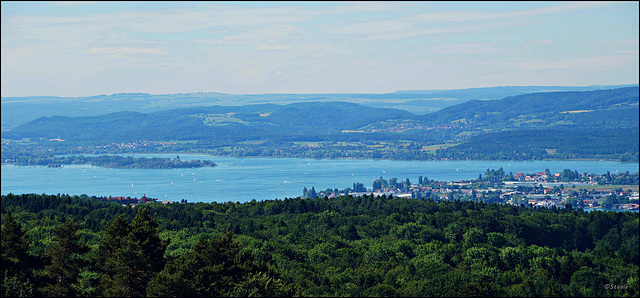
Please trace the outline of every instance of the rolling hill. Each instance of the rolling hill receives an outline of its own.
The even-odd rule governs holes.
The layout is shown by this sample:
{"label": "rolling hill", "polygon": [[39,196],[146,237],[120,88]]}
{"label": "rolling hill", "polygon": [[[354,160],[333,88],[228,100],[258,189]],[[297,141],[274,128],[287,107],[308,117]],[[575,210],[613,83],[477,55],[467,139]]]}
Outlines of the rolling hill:
{"label": "rolling hill", "polygon": [[[312,142],[319,152],[313,157],[351,157],[417,159],[440,158],[473,159],[610,158],[628,161],[638,160],[639,87],[635,86],[606,90],[534,93],[508,97],[498,100],[473,100],[421,116],[401,109],[375,108],[347,102],[309,102],[285,104],[260,104],[237,106],[216,105],[164,110],[150,113],[130,112],[119,112],[93,116],[75,117],[62,116],[42,117],[1,133],[3,139],[19,140],[23,139],[38,140],[45,146],[51,146],[50,140],[62,140],[72,148],[86,143],[97,144],[112,142],[159,141],[189,141],[180,150],[196,150],[216,154],[232,154],[260,156],[308,156],[310,148],[301,143]],[[437,151],[431,145],[446,144]]]}
{"label": "rolling hill", "polygon": [[639,87],[627,87],[615,89],[573,92],[556,92],[536,93],[507,97],[501,100],[489,101],[474,100],[458,105],[445,108],[435,113],[421,116],[420,118],[431,122],[448,123],[455,121],[462,121],[472,125],[495,129],[503,127],[533,127],[537,128],[554,126],[571,127],[638,127],[638,119]]}
{"label": "rolling hill", "polygon": [[345,102],[356,103],[367,107],[400,109],[416,114],[426,114],[471,100],[497,100],[505,97],[537,92],[566,91],[583,91],[622,87],[627,85],[619,86],[509,86],[447,90],[413,90],[379,94],[265,94],[241,95],[210,92],[171,94],[125,93],[84,97],[56,97],[52,96],[8,97],[1,97],[1,125],[3,130],[12,128],[44,116],[67,116],[71,117],[90,116],[126,111],[145,113],[151,113],[164,110],[208,106],[214,105],[223,106],[243,106],[269,103],[282,105],[301,102]]}
{"label": "rolling hill", "polygon": [[242,141],[254,138],[277,137],[281,138],[290,135],[321,135],[334,134],[346,129],[356,129],[371,122],[415,116],[411,113],[401,110],[366,107],[351,103],[334,102],[322,103],[313,102],[284,105],[255,105],[230,107],[222,106],[201,107],[163,111],[151,113],[119,112],[96,116],[76,117],[59,116],[42,117],[11,130],[3,132],[3,138],[14,139],[31,138],[60,139],[76,141],[130,141],[142,139],[159,140],[193,140],[229,138],[235,141]]}

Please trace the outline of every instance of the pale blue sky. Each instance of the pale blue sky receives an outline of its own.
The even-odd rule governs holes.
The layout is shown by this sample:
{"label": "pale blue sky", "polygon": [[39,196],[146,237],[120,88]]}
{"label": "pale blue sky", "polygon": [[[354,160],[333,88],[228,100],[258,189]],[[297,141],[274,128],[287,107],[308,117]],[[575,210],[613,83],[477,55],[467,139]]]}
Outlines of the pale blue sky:
{"label": "pale blue sky", "polygon": [[284,93],[382,93],[400,90],[453,89],[496,86],[551,85],[583,86],[588,85],[637,84],[639,79],[639,31],[638,2],[10,2],[2,1],[2,69],[1,96],[82,96],[135,92],[158,94],[170,93],[215,92],[238,94]]}

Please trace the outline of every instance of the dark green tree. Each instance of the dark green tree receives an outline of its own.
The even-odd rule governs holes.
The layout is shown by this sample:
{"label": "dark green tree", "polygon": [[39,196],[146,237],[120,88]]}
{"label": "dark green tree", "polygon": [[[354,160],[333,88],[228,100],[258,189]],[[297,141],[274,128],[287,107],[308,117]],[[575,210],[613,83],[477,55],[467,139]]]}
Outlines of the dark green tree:
{"label": "dark green tree", "polygon": [[55,243],[48,247],[44,255],[50,260],[50,264],[45,267],[46,276],[50,279],[51,283],[44,286],[40,291],[47,296],[76,296],[77,294],[72,284],[76,282],[80,272],[85,263],[81,255],[89,251],[89,248],[83,243],[79,242],[80,237],[78,234],[79,224],[71,219],[67,219],[65,223],[59,226],[54,229],[55,237],[54,239]]}
{"label": "dark green tree", "polygon": [[209,240],[201,236],[191,251],[182,256],[169,261],[162,272],[149,283],[148,296],[181,296],[204,297],[237,296],[291,296],[296,293],[293,287],[284,283],[267,268],[253,263],[252,257],[239,253],[242,247],[238,241],[233,240],[233,233],[228,231]]}
{"label": "dark green tree", "polygon": [[2,226],[1,242],[2,256],[2,290],[0,294],[5,297],[15,297],[13,296],[25,297],[32,296],[34,286],[30,278],[32,274],[32,259],[27,252],[29,248],[29,236],[20,223],[15,220],[10,211],[6,211],[5,222]]}
{"label": "dark green tree", "polygon": [[120,214],[112,221],[110,225],[105,228],[105,235],[94,256],[96,267],[99,271],[100,291],[106,296],[122,296],[131,295],[131,291],[127,281],[127,275],[129,270],[127,262],[124,258],[123,252],[126,238],[130,231],[130,227],[124,214]]}
{"label": "dark green tree", "polygon": [[121,213],[105,230],[105,237],[99,247],[95,257],[97,266],[100,271],[100,288],[104,296],[145,296],[147,285],[156,273],[160,272],[164,266],[163,254],[169,241],[160,240],[156,220],[151,218],[146,208],[140,209],[132,222],[128,224],[125,216]]}

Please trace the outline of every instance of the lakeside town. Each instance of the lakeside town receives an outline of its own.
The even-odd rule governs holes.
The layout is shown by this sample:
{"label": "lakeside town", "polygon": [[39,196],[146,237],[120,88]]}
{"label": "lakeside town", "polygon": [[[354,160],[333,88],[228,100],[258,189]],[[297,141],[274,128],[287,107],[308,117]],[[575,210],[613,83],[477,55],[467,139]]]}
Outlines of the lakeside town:
{"label": "lakeside town", "polygon": [[[498,203],[531,206],[529,207],[564,208],[568,204],[575,208],[582,208],[590,210],[610,210],[633,211],[638,212],[639,204],[639,198],[638,173],[631,174],[627,172],[614,174],[608,173],[602,175],[585,173],[580,174],[575,171],[568,170],[558,173],[552,173],[547,169],[543,172],[528,174],[520,172],[506,174],[501,169],[497,171],[488,169],[483,178],[481,174],[478,179],[446,182],[438,181],[429,181],[420,177],[418,184],[411,184],[409,179],[399,182],[394,177],[388,181],[380,178],[374,182],[374,186],[384,185],[386,181],[387,187],[368,190],[363,189],[361,185],[355,184],[353,189],[345,193],[352,196],[369,195],[418,199],[449,200],[469,200],[477,202]],[[334,192],[319,192],[319,196],[333,197],[341,194]]]}
{"label": "lakeside town", "polygon": [[[528,207],[565,208],[568,203],[573,207],[589,210],[610,210],[639,212],[639,196],[638,173],[630,174],[626,172],[613,174],[607,173],[602,175],[585,173],[580,174],[575,171],[568,170],[558,173],[551,173],[548,169],[543,172],[527,174],[522,172],[506,173],[502,169],[496,170],[487,170],[484,175],[479,175],[478,179],[445,182],[429,180],[428,178],[418,177],[418,183],[411,183],[409,179],[401,180],[394,178],[387,180],[381,177],[373,182],[373,188],[367,188],[361,183],[354,183],[352,188],[317,191],[313,188],[303,188],[303,198],[314,198],[318,197],[331,198],[346,195],[354,197],[365,196],[381,196],[424,200],[431,199],[435,201],[448,200],[456,200],[530,206]],[[144,195],[140,198],[122,197],[94,197],[101,200],[113,202],[134,207],[138,204],[155,203],[168,204],[187,203],[186,199],[179,201],[164,200],[159,202],[157,198],[149,198]]]}

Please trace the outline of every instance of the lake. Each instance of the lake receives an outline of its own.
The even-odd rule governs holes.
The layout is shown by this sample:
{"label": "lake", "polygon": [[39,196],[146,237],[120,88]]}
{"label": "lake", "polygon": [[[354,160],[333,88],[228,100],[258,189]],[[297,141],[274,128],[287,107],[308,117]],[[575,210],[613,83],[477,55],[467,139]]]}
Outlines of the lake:
{"label": "lake", "polygon": [[[623,163],[604,161],[422,161],[301,159],[297,158],[247,158],[225,157],[191,154],[179,154],[181,160],[201,159],[214,161],[219,166],[188,169],[118,169],[95,167],[87,165],[68,165],[58,168],[6,165],[1,166],[1,191],[3,195],[11,193],[61,194],[99,196],[121,196],[140,197],[144,195],[161,200],[179,201],[185,198],[189,202],[215,202],[263,200],[291,198],[301,196],[304,188],[320,190],[352,187],[355,182],[363,183],[365,187],[371,188],[374,180],[381,177],[385,179],[396,178],[417,183],[419,176],[442,181],[456,181],[476,178],[487,170],[503,168],[506,173],[513,172],[536,173],[549,169],[553,174],[568,169],[597,174],[624,172],[634,173],[639,171],[639,163]],[[176,154],[141,154],[135,156],[176,158]]]}

